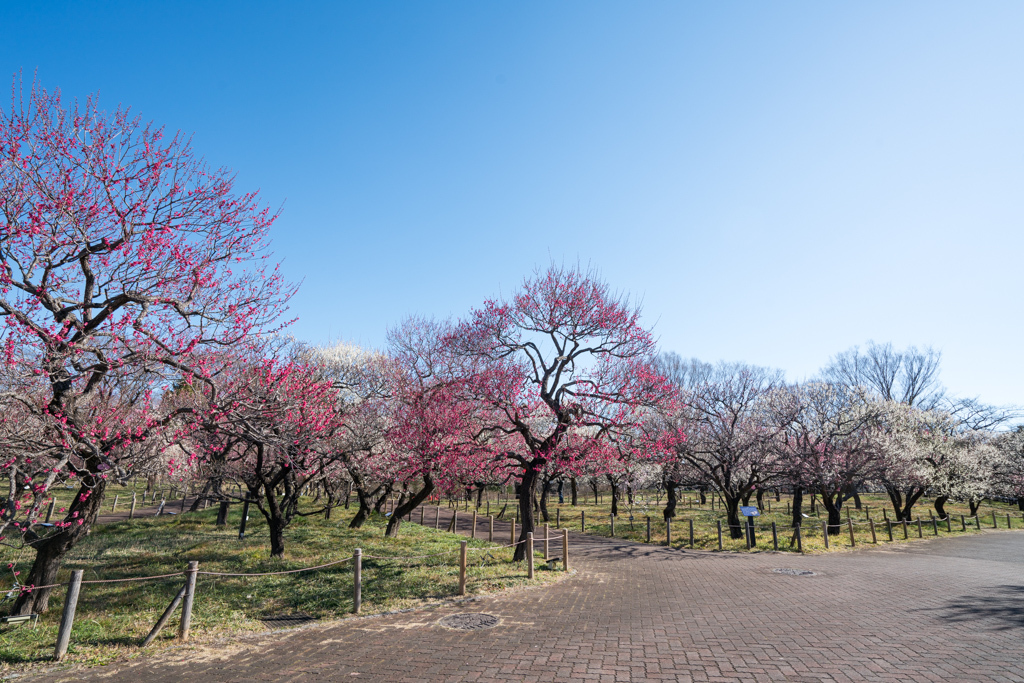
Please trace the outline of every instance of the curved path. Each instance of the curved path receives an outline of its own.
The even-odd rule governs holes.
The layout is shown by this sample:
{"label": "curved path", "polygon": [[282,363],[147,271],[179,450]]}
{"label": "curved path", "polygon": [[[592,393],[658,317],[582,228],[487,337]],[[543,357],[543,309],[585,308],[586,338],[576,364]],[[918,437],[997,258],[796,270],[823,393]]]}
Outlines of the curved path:
{"label": "curved path", "polygon": [[[973,536],[813,556],[769,553],[742,554],[680,551],[616,540],[572,534],[570,563],[579,573],[554,586],[396,615],[346,620],[329,625],[260,635],[217,646],[185,647],[130,663],[44,673],[32,680],[63,681],[82,680],[166,682],[175,681],[658,681],[1024,681],[1024,533],[990,532]],[[502,621],[490,630],[461,632],[442,628],[436,621],[447,614],[470,611],[497,615]],[[812,570],[815,575],[785,575],[771,571],[780,568]]]}

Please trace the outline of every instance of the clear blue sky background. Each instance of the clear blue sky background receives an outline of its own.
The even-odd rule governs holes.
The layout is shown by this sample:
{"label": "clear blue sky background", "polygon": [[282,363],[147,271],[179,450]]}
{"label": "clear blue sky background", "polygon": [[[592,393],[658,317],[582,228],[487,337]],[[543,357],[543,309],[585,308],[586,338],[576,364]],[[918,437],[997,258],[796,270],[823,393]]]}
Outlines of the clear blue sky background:
{"label": "clear blue sky background", "polygon": [[935,346],[943,352],[943,380],[952,391],[996,403],[1023,403],[1024,107],[1023,3],[773,3],[589,2],[521,3],[147,2],[9,2],[0,7],[0,75],[23,71],[74,98],[100,91],[101,106],[130,105],[145,118],[195,134],[194,145],[211,163],[235,169],[240,189],[260,188],[269,204],[285,204],[274,246],[291,278],[304,281],[294,303],[295,335],[316,342],[340,338],[379,346],[387,328],[409,314],[460,315],[552,260],[593,264],[614,286],[639,296],[664,348],[708,360],[740,360],[783,368],[793,380],[813,374],[832,354],[867,340]]}

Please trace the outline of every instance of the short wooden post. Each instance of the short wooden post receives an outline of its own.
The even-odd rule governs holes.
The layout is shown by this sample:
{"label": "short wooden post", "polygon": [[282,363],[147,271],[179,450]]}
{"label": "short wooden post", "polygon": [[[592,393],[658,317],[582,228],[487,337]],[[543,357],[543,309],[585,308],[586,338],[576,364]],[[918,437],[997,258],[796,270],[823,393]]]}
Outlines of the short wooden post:
{"label": "short wooden post", "polygon": [[802,535],[801,526],[798,524],[795,528],[795,535],[797,543],[797,549],[799,553],[802,553]]}
{"label": "short wooden post", "polygon": [[478,514],[476,509],[474,507],[472,525],[471,538],[475,539],[477,530],[477,520]]}
{"label": "short wooden post", "polygon": [[362,552],[361,548],[355,548],[353,556],[354,581],[353,590],[353,613],[358,614],[361,608],[361,585],[362,563]]}
{"label": "short wooden post", "polygon": [[543,556],[544,561],[550,560],[549,551],[550,531],[549,524],[545,523],[544,528]]}
{"label": "short wooden post", "polygon": [[180,506],[179,513],[184,513],[186,505],[186,499],[187,489],[182,491],[182,496]]}
{"label": "short wooden post", "polygon": [[852,519],[848,516],[847,520],[848,524],[849,535],[851,543],[851,547],[855,547],[856,544],[854,534],[852,523]]}
{"label": "short wooden post", "polygon": [[486,513],[489,517],[490,513],[490,503],[489,498],[486,502]]}
{"label": "short wooden post", "polygon": [[751,550],[752,545],[751,543],[750,522],[750,518],[744,516],[742,524],[745,539],[746,547],[747,551]]}
{"label": "short wooden post", "polygon": [[129,515],[128,520],[132,520],[134,517],[136,506],[136,493],[133,492],[131,506],[129,511]]}
{"label": "short wooden post", "polygon": [[435,529],[439,529],[440,505],[439,507],[439,505],[434,509],[436,509],[435,520]]}
{"label": "short wooden post", "polygon": [[489,530],[488,533],[488,542],[493,543],[494,529],[494,518],[491,514],[488,517]]}
{"label": "short wooden post", "polygon": [[827,522],[822,522],[822,527],[824,543],[826,549],[830,549],[830,545],[828,533],[828,526]]}
{"label": "short wooden post", "polygon": [[688,519],[689,533],[689,546],[692,550],[694,546],[694,522],[692,518]]}
{"label": "short wooden post", "polygon": [[528,567],[527,578],[531,580],[534,578],[534,537],[533,532],[527,532],[526,559]]}
{"label": "short wooden post", "polygon": [[1007,527],[1008,529],[1012,529],[1011,515],[1008,512],[1006,516],[1007,520]]}
{"label": "short wooden post", "polygon": [[563,565],[563,571],[569,571],[569,556],[568,533],[568,529],[562,529],[562,535],[563,551],[562,555]]}
{"label": "short wooden post", "polygon": [[997,519],[995,510],[993,510],[992,513],[993,528],[995,529],[998,528],[997,523]]}
{"label": "short wooden post", "polygon": [[965,515],[961,514],[960,516],[962,528],[962,532],[966,532],[966,520]]}
{"label": "short wooden post", "polygon": [[937,519],[933,517],[932,520],[934,536],[939,536]]}
{"label": "short wooden post", "polygon": [[672,543],[671,522],[671,518],[666,518],[666,545],[671,548]]}
{"label": "short wooden post", "polygon": [[111,513],[117,512],[116,511],[116,510],[119,498],[119,494],[115,494],[115,497],[112,506]]}
{"label": "short wooden post", "polygon": [[581,510],[581,533],[585,533],[585,510]]}
{"label": "short wooden post", "polygon": [[646,542],[649,544],[651,541],[651,520],[650,516],[646,516]]}
{"label": "short wooden post", "polygon": [[718,548],[720,551],[723,550],[723,538],[722,525],[721,520],[717,520],[717,526]]}
{"label": "short wooden post", "polygon": [[951,523],[952,525],[952,518],[951,514],[947,513],[946,519],[947,523],[947,532],[950,533],[952,532]]}
{"label": "short wooden post", "polygon": [[458,514],[458,510],[457,505],[453,510],[453,515],[451,527],[452,533],[458,533],[457,524]]}
{"label": "short wooden post", "polygon": [[904,540],[906,540],[909,538],[908,533],[908,523],[906,519],[902,519],[902,525]]}
{"label": "short wooden post", "polygon": [[66,653],[69,643],[82,580],[85,570],[73,570],[68,586],[54,653],[54,660],[59,661]]}
{"label": "short wooden post", "polygon": [[464,596],[466,591],[466,578],[467,556],[467,551],[468,541],[462,540],[460,546],[459,569],[459,580],[458,595]]}
{"label": "short wooden post", "polygon": [[874,521],[869,519],[869,525],[873,544],[877,544],[877,540],[875,526]]}
{"label": "short wooden post", "polygon": [[186,573],[186,589],[182,604],[182,609],[181,620],[179,624],[178,637],[183,641],[187,641],[189,637],[192,612],[192,608],[194,603],[195,589],[199,563],[196,561],[189,561]]}
{"label": "short wooden post", "polygon": [[772,528],[773,550],[778,552],[778,544],[777,529],[776,522],[772,521]]}
{"label": "short wooden post", "polygon": [[610,536],[614,538],[615,532],[615,515],[610,515]]}
{"label": "short wooden post", "polygon": [[560,519],[560,515],[561,511],[558,507],[556,510],[556,528],[561,528]]}
{"label": "short wooden post", "polygon": [[511,521],[510,544],[514,545],[516,542],[516,517],[513,516]]}
{"label": "short wooden post", "polygon": [[976,515],[975,516],[976,524],[976,528],[979,532],[980,530],[980,514]]}
{"label": "short wooden post", "polygon": [[146,647],[152,643],[170,618],[174,611],[181,602],[186,592],[187,586],[184,584],[175,597],[162,614],[156,623],[142,643],[140,647]]}
{"label": "short wooden post", "polygon": [[166,500],[162,498],[157,510],[154,516],[158,516],[162,515],[165,506]]}
{"label": "short wooden post", "polygon": [[922,525],[920,517],[916,521],[917,529],[919,538],[923,538],[923,536]]}
{"label": "short wooden post", "polygon": [[420,517],[419,524],[424,527],[425,517],[425,506],[420,505]]}

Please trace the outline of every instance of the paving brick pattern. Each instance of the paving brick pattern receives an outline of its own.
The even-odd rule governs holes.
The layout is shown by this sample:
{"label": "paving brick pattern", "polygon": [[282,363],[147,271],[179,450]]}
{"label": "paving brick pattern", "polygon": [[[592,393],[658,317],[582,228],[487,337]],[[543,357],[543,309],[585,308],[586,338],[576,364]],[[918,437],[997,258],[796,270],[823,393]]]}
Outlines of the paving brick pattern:
{"label": "paving brick pattern", "polygon": [[[31,679],[42,681],[280,681],[576,681],[600,683],[622,681],[921,681],[1024,682],[1024,533],[1002,531],[968,537],[920,542],[896,549],[883,546],[816,556],[765,553],[745,554],[680,551],[609,539],[571,534],[571,564],[579,573],[557,585],[396,615],[345,620],[334,624],[267,634],[197,649],[186,647],[128,663],[90,669],[52,671]],[[436,624],[441,617],[471,610],[500,616],[498,626],[480,631],[455,631]],[[809,569],[813,577],[772,573],[775,568]]]}

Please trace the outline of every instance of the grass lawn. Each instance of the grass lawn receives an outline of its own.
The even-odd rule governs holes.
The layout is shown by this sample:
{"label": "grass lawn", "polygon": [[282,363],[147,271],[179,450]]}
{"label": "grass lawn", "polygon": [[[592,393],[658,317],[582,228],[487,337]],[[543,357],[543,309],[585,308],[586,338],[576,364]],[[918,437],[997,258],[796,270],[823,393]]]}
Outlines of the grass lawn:
{"label": "grass lawn", "polygon": [[[359,531],[346,528],[355,510],[335,509],[329,522],[320,516],[297,518],[286,532],[286,557],[270,560],[266,522],[254,508],[250,512],[245,540],[236,538],[241,506],[233,505],[227,527],[215,527],[216,508],[177,516],[146,517],[95,527],[91,535],[71,552],[57,579],[66,582],[72,569],[84,569],[84,581],[156,575],[185,570],[188,561],[197,560],[201,571],[256,573],[305,567],[351,557],[356,547],[363,548],[362,614],[408,608],[457,595],[459,536],[404,522],[398,539],[384,539],[385,518],[375,515]],[[323,620],[350,616],[353,590],[352,564],[348,562],[322,570],[286,575],[258,577],[229,577],[199,576],[191,632],[199,639],[266,630],[261,617],[302,614]],[[184,576],[137,583],[83,584],[66,662],[95,664],[140,654],[138,646],[184,582]],[[41,616],[37,627],[22,625],[0,628],[0,671],[51,658],[65,592],[62,588],[54,590],[48,612]],[[527,584],[525,563],[511,563],[512,549],[497,549],[480,540],[469,540],[467,595],[499,591]],[[31,550],[0,550],[0,561],[27,575],[33,556]],[[180,607],[151,648],[172,644],[177,627]],[[548,570],[537,553],[535,584],[557,580],[561,573]],[[444,555],[411,560],[391,560],[374,558],[435,554]],[[1,587],[9,586],[14,578],[9,573]],[[120,487],[112,487],[108,499],[121,492]]]}

